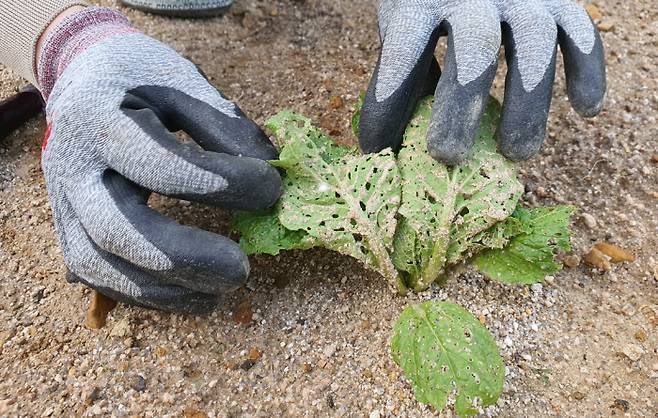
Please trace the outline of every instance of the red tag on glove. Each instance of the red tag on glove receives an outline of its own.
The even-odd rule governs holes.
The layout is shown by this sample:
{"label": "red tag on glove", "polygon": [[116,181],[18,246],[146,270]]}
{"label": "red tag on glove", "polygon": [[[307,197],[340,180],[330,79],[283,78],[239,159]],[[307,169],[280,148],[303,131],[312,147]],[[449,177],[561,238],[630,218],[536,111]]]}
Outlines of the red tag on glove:
{"label": "red tag on glove", "polygon": [[45,132],[44,137],[42,144],[42,153],[44,152],[46,148],[51,135],[52,129],[52,122],[48,122],[47,127]]}

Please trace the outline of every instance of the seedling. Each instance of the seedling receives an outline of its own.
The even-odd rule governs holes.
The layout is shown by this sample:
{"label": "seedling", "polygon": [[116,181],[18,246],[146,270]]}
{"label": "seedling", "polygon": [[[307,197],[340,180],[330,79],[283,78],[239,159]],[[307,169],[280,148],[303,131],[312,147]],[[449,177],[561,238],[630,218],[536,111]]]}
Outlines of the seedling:
{"label": "seedling", "polygon": [[[249,254],[261,253],[275,255],[284,250],[323,247],[358,259],[368,268],[381,274],[396,292],[423,291],[455,265],[468,262],[493,280],[511,284],[529,284],[540,282],[561,268],[553,259],[558,252],[570,250],[568,225],[574,209],[569,206],[527,209],[518,205],[523,189],[514,164],[497,152],[494,134],[501,107],[493,98],[488,104],[470,158],[458,166],[448,167],[432,159],[426,149],[425,141],[433,99],[427,98],[420,103],[406,130],[401,148],[397,155],[389,148],[376,154],[362,155],[358,150],[338,145],[307,118],[284,110],[266,123],[275,134],[281,147],[280,159],[270,163],[282,170],[284,190],[281,199],[271,211],[253,214],[238,214],[233,227],[241,234],[240,246]],[[391,348],[394,361],[405,371],[419,400],[442,410],[453,393],[455,411],[461,415],[475,414],[478,408],[495,403],[502,391],[504,368],[493,337],[477,319],[455,303],[432,301],[406,308],[397,322]],[[358,113],[352,125],[358,127]]]}

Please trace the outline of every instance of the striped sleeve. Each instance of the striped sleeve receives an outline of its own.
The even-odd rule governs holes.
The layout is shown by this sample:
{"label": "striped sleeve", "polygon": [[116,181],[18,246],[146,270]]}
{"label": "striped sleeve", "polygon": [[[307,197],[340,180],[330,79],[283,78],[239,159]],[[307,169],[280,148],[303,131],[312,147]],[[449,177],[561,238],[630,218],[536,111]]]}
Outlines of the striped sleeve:
{"label": "striped sleeve", "polygon": [[36,85],[37,83],[35,63],[37,42],[45,29],[59,14],[70,7],[77,5],[86,5],[85,1],[67,0],[0,0],[0,63],[12,69],[19,75]]}

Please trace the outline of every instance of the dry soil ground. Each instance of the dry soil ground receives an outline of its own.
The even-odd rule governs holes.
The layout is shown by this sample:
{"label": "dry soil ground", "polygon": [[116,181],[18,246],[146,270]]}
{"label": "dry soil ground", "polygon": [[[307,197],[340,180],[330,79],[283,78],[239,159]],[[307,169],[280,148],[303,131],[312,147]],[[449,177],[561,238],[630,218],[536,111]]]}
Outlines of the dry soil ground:
{"label": "dry soil ground", "polygon": [[[54,233],[39,160],[44,123],[35,119],[0,145],[0,416],[48,416],[91,415],[178,416],[431,416],[437,412],[418,404],[387,350],[392,323],[407,303],[430,298],[452,298],[483,317],[499,343],[508,371],[504,393],[497,405],[486,410],[484,414],[503,416],[658,416],[658,299],[656,137],[658,133],[658,13],[652,0],[619,1],[598,0],[603,19],[614,27],[603,34],[609,62],[609,89],[606,110],[594,120],[582,120],[569,108],[561,76],[556,86],[547,142],[540,156],[522,165],[522,176],[527,185],[526,202],[532,206],[566,202],[581,208],[574,224],[574,253],[582,255],[597,241],[606,240],[627,248],[639,257],[635,263],[617,265],[604,275],[583,264],[563,271],[543,286],[534,288],[501,286],[469,271],[452,278],[445,286],[403,299],[392,294],[382,280],[349,259],[326,251],[295,252],[276,257],[254,257],[250,285],[222,299],[221,309],[209,317],[183,317],[121,306],[110,315],[108,327],[96,332],[82,326],[90,291],[66,284],[61,254]],[[331,0],[275,1],[237,0],[237,5],[224,17],[200,21],[167,19],[125,10],[139,28],[172,46],[202,66],[211,81],[259,122],[287,106],[310,116],[345,142],[353,142],[347,124],[357,92],[365,88],[378,51],[374,1]],[[227,232],[227,215],[193,204],[157,198],[153,203],[175,219],[216,231]],[[8,96],[23,83],[7,70],[0,70],[0,97]],[[231,314],[240,303],[250,303],[254,313],[250,325],[237,325]],[[330,107],[331,96],[340,96],[346,105],[336,109]],[[255,348],[262,353],[253,366],[245,361]],[[502,80],[499,76],[495,93],[500,98]]]}

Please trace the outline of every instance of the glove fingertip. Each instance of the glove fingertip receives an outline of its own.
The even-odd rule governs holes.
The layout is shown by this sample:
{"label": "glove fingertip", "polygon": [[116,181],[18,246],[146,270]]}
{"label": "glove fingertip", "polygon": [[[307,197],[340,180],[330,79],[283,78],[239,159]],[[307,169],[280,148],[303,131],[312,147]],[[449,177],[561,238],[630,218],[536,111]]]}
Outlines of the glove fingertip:
{"label": "glove fingertip", "polygon": [[[235,195],[236,209],[251,211],[266,209],[272,207],[278,200],[282,193],[283,189],[281,176],[278,170],[267,162],[256,158],[249,158],[233,157],[239,159],[235,162],[246,166],[238,170],[248,177],[239,178],[236,174],[232,181],[231,194]],[[226,207],[232,206],[224,202]]]}
{"label": "glove fingertip", "polygon": [[568,97],[574,110],[583,117],[593,117],[599,114],[604,105],[607,88],[604,47],[599,33],[594,29],[594,44],[591,51],[582,51],[578,46],[566,33],[563,28],[559,28],[559,34],[558,38],[564,61],[564,68],[566,79]]}
{"label": "glove fingertip", "polygon": [[396,149],[400,145],[401,139],[397,138],[401,136],[397,127],[400,123],[388,110],[387,104],[374,104],[366,95],[366,100],[361,111],[361,117],[359,123],[359,143],[360,147],[364,153],[375,153],[389,147]]}
{"label": "glove fingertip", "polygon": [[[442,132],[430,125],[427,141],[427,148],[431,157],[440,162],[447,165],[452,166],[459,164],[467,158],[472,147],[473,140],[468,140],[460,135],[452,135]],[[448,139],[453,137],[453,140]]]}
{"label": "glove fingertip", "polygon": [[500,152],[507,158],[515,162],[527,160],[538,154],[544,141],[545,133],[544,131],[529,136],[517,130],[508,130],[499,128],[496,135],[498,140],[499,148]]}
{"label": "glove fingertip", "polygon": [[602,87],[589,84],[578,84],[571,87],[568,92],[569,97],[572,107],[577,113],[583,117],[589,118],[597,116],[603,108],[605,101],[606,91],[605,87],[601,88]]}
{"label": "glove fingertip", "polygon": [[238,144],[248,144],[249,148],[240,148],[237,155],[259,159],[267,161],[278,159],[278,151],[264,131],[254,122],[243,115],[238,123],[234,123],[235,134],[234,141]]}

